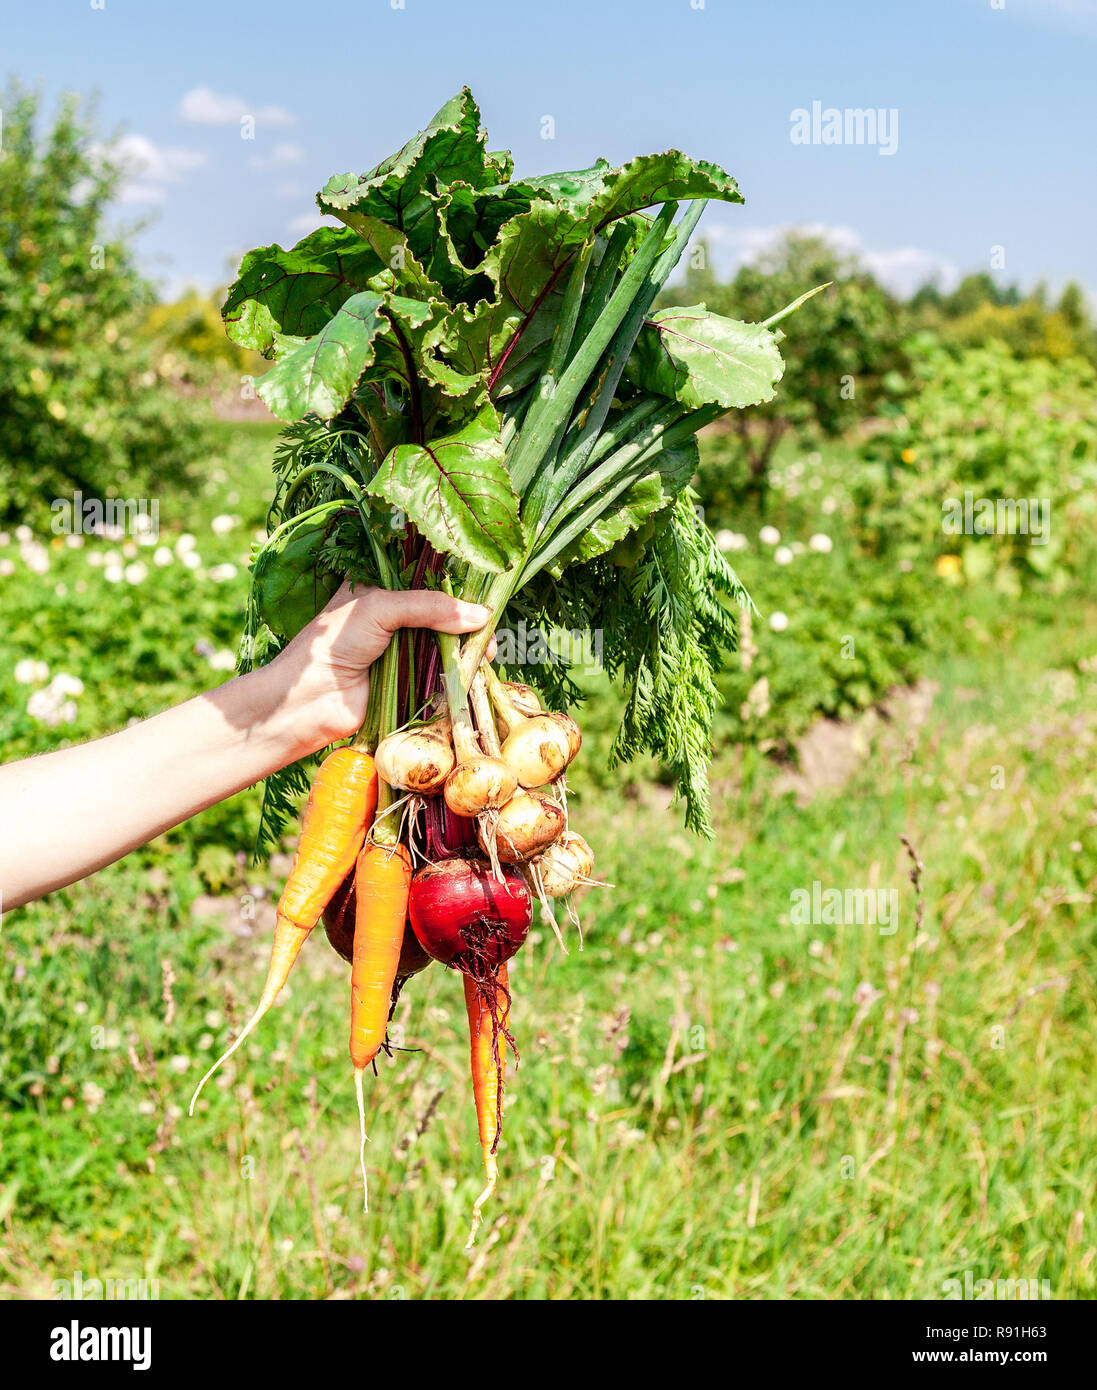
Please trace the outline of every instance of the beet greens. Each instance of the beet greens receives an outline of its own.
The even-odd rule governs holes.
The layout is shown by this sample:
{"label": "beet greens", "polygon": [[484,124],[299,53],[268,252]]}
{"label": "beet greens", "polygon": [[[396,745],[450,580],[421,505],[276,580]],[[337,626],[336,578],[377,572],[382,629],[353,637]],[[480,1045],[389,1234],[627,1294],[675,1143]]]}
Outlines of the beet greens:
{"label": "beet greens", "polygon": [[[783,370],[775,324],[745,324],[694,307],[652,310],[658,293],[682,255],[708,199],[743,202],[735,181],[720,168],[673,151],[531,179],[514,179],[510,154],[489,151],[476,104],[467,88],[445,105],[423,131],[369,173],[334,176],[318,194],[318,207],[343,225],[320,227],[293,247],[264,246],[246,256],[222,311],[230,338],[274,360],[257,392],[287,427],[276,454],[270,542],[257,554],[242,657],[245,667],[271,659],[343,575],[388,587],[448,583],[455,593],[490,605],[497,627],[519,617],[532,626],[599,630],[606,669],[624,685],[624,705],[614,758],[650,751],[662,759],[679,782],[690,826],[709,832],[706,771],[716,699],[714,674],[736,638],[731,605],[750,602],[698,515],[690,483],[698,463],[696,432],[725,412],[770,400]],[[409,637],[386,676],[390,711],[400,724],[438,688],[440,665]],[[450,705],[464,700],[491,631],[489,627],[443,663]],[[518,669],[558,707],[578,694],[564,662]],[[271,836],[301,775],[290,769],[269,784],[262,834]]]}

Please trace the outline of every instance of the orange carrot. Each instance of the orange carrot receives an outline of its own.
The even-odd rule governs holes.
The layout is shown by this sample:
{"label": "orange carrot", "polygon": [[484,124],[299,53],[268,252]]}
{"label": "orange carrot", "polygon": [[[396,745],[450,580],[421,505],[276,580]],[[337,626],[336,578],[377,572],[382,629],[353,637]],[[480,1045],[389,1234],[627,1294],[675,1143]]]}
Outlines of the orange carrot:
{"label": "orange carrot", "polygon": [[361,1070],[368,1066],[384,1041],[393,986],[401,954],[412,871],[411,857],[405,845],[389,846],[370,843],[359,854],[355,878],[356,908],[351,984],[352,994],[350,1052],[355,1069]]}
{"label": "orange carrot", "polygon": [[297,852],[277,909],[277,919],[268,974],[259,1003],[239,1036],[199,1082],[190,1104],[190,1114],[206,1081],[239,1047],[267,1013],[287,979],[301,947],[319,920],[321,913],[355,863],[373,817],[377,799],[377,778],[371,754],[363,747],[351,745],[337,749],[324,760],[313,783],[305,810]]}
{"label": "orange carrot", "polygon": [[368,843],[359,854],[355,876],[356,912],[352,962],[350,1055],[354,1066],[360,1125],[360,1159],[363,1180],[364,1210],[369,1210],[364,1150],[366,1139],[363,1088],[364,1069],[372,1062],[385,1038],[393,986],[401,954],[412,873],[411,857],[405,846]]}
{"label": "orange carrot", "polygon": [[505,1048],[510,1039],[507,1027],[510,1005],[507,963],[503,962],[494,969],[494,987],[489,990],[468,975],[463,976],[466,1007],[470,1031],[472,1077],[479,1134],[488,1182],[475,1203],[467,1246],[472,1247],[481,1222],[483,1206],[495,1190],[498,1173],[497,1150],[501,1126],[503,1090],[505,1078]]}

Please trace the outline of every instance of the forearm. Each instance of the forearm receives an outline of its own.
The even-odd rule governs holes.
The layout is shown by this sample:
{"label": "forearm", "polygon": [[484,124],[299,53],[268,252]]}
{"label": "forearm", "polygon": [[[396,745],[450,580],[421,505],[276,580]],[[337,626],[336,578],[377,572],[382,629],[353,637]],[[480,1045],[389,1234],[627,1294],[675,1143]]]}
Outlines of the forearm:
{"label": "forearm", "polygon": [[283,673],[268,668],[243,677],[109,737],[0,768],[0,814],[5,830],[0,842],[0,902],[4,908],[17,906],[96,871],[198,812],[252,784],[287,763],[323,745],[323,735],[288,689]]}
{"label": "forearm", "polygon": [[389,592],[367,587],[356,592],[345,582],[323,611],[268,666],[110,737],[0,768],[0,909],[16,906],[89,875],[184,820],[269,775],[274,770],[357,732],[366,717],[369,671],[398,629],[424,627],[459,635],[481,627],[489,610],[425,589]]}

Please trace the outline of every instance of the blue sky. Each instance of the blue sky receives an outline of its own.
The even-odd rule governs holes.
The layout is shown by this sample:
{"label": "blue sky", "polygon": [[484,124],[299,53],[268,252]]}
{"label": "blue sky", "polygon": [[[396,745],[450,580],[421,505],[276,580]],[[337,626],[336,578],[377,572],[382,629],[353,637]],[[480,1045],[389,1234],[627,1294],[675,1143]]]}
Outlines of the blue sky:
{"label": "blue sky", "polygon": [[[319,222],[312,196],[331,173],[365,169],[403,143],[463,83],[472,86],[495,145],[512,148],[520,171],[532,174],[674,146],[721,163],[737,177],[748,201],[744,208],[710,207],[702,224],[721,263],[729,269],[789,224],[823,227],[899,289],[937,272],[946,284],[962,271],[990,268],[991,247],[1005,248],[1003,279],[1059,285],[1072,277],[1097,292],[1094,71],[1097,66],[1097,0],[617,0],[185,0],[38,0],[6,24],[0,69],[39,86],[51,101],[64,88],[97,93],[103,129],[122,128],[133,172],[122,211],[127,218],[154,218],[139,240],[143,266],[171,293],[190,281],[208,289],[228,279],[229,263],[249,246],[274,241],[289,244]],[[898,110],[898,146],[891,156],[870,145],[793,144],[791,112],[821,107]],[[241,116],[255,117],[255,140],[241,139]],[[545,116],[554,118],[554,139],[542,139]]]}

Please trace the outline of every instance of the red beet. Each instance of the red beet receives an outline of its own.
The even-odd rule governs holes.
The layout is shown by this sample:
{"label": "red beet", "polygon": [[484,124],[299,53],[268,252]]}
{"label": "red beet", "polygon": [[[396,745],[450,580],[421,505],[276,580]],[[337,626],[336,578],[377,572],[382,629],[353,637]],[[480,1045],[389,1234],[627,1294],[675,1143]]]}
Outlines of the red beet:
{"label": "red beet", "polygon": [[406,978],[421,971],[431,964],[431,958],[424,950],[412,930],[406,924],[397,971],[397,978]]}
{"label": "red beet", "polygon": [[352,959],[356,907],[355,874],[353,868],[338,889],[323,912],[322,919],[329,942],[335,951],[349,963]]}
{"label": "red beet", "polygon": [[[353,870],[343,881],[323,913],[324,927],[330,943],[337,953],[350,963],[353,957],[353,944],[356,910],[356,894]],[[431,959],[421,947],[413,932],[405,929],[400,959],[397,968],[397,977],[408,977],[422,970],[431,963]]]}
{"label": "red beet", "polygon": [[498,882],[485,862],[453,857],[421,869],[413,880],[409,903],[409,918],[415,935],[428,956],[478,977],[515,955],[525,941],[532,919],[532,898],[519,871],[504,866],[504,882]]}

